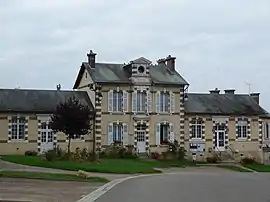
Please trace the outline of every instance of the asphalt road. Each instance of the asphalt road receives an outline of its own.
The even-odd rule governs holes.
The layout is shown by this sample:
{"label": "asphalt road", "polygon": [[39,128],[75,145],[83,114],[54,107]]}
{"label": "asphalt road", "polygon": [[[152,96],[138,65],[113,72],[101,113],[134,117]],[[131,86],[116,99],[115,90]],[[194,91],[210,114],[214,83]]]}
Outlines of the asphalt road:
{"label": "asphalt road", "polygon": [[270,174],[256,173],[220,172],[211,173],[195,172],[182,172],[184,173],[165,175],[131,179],[123,182],[114,187],[94,202],[121,202],[119,201],[128,202],[165,202],[169,201],[186,202],[270,202]]}

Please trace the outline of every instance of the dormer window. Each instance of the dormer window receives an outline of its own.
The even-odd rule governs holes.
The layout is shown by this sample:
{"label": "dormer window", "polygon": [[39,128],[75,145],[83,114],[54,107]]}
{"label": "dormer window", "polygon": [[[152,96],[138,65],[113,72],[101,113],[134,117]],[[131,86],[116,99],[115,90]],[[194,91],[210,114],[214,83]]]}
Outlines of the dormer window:
{"label": "dormer window", "polygon": [[143,66],[139,66],[138,68],[138,72],[141,74],[144,73],[145,69]]}

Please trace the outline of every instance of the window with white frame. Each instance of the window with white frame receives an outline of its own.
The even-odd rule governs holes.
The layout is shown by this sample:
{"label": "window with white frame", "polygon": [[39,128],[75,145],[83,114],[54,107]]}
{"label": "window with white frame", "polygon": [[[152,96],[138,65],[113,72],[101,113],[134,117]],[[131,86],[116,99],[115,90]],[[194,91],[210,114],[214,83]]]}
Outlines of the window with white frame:
{"label": "window with white frame", "polygon": [[123,126],[124,125],[120,124],[115,123],[113,124],[112,133],[112,141],[115,142],[122,142]]}
{"label": "window with white frame", "polygon": [[45,121],[41,123],[41,142],[45,143],[52,142],[53,142],[53,132],[51,128],[51,123],[46,121]]}
{"label": "window with white frame", "polygon": [[270,124],[267,122],[265,122],[264,127],[264,140],[269,140],[270,138]]}
{"label": "window with white frame", "polygon": [[25,117],[20,117],[14,116],[13,118],[12,116],[11,123],[11,139],[14,140],[24,140],[25,138],[25,131],[26,121]]}
{"label": "window with white frame", "polygon": [[112,111],[117,112],[117,111],[121,112],[122,111],[123,103],[123,92],[121,92],[113,91],[112,96]]}
{"label": "window with white frame", "polygon": [[191,128],[191,138],[197,139],[201,139],[202,137],[202,119],[192,119],[191,122],[190,126]]}
{"label": "window with white frame", "polygon": [[170,96],[169,92],[161,92],[160,95],[160,112],[169,112],[169,108]]}
{"label": "window with white frame", "polygon": [[147,94],[144,90],[143,92],[137,92],[137,105],[136,109],[137,107],[137,112],[144,112],[146,111],[147,103]]}
{"label": "window with white frame", "polygon": [[237,136],[240,140],[241,138],[243,139],[247,138],[247,125],[248,125],[247,121],[243,120],[241,120],[237,122]]}

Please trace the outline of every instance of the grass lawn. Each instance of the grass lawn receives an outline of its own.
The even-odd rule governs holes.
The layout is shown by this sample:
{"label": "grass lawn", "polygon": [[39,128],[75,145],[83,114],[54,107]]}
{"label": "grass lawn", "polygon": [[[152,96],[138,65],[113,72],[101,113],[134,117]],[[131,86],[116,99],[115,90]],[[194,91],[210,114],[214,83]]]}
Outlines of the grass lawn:
{"label": "grass lawn", "polygon": [[246,167],[255,171],[260,172],[270,172],[270,165],[258,164],[250,164],[246,165],[243,165]]}
{"label": "grass lawn", "polygon": [[104,182],[104,183],[108,182],[108,180],[104,178],[96,177],[91,177],[87,179],[83,178],[82,177],[70,174],[60,174],[52,173],[36,172],[18,171],[0,171],[0,179],[1,177],[10,178],[19,178],[36,179],[55,180],[75,181],[80,181],[99,182]]}
{"label": "grass lawn", "polygon": [[237,166],[229,165],[217,165],[217,167],[231,170],[239,172],[253,172],[251,171]]}
{"label": "grass lawn", "polygon": [[[154,169],[156,167],[167,167],[172,166],[168,162],[150,161],[145,161],[138,159],[102,159],[97,163],[87,162],[83,162],[57,161],[43,161],[40,157],[32,156],[2,156],[2,159],[11,162],[25,165],[41,167],[60,169],[67,170],[75,171],[82,170],[89,172],[112,173],[126,174],[141,173],[157,173],[161,172]],[[171,162],[174,163],[174,166],[181,166],[181,163]]]}

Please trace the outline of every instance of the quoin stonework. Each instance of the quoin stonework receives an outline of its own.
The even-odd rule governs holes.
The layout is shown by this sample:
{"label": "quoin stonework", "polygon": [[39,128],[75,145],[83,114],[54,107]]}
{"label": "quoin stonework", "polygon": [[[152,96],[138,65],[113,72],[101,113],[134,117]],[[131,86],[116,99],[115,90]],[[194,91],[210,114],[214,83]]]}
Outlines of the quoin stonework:
{"label": "quoin stonework", "polygon": [[226,89],[222,91],[216,88],[207,93],[189,93],[188,88],[190,84],[181,76],[181,72],[176,72],[176,58],[170,55],[164,58],[159,59],[154,63],[143,57],[122,64],[106,63],[97,62],[97,54],[91,51],[87,55],[88,61],[82,63],[72,91],[63,91],[60,86],[53,90],[0,89],[0,155],[15,154],[23,154],[28,150],[35,150],[41,153],[57,146],[65,149],[67,144],[66,136],[60,133],[54,134],[50,128],[50,116],[59,102],[63,102],[71,96],[75,96],[84,104],[89,106],[95,115],[93,122],[94,130],[89,134],[72,141],[72,149],[81,148],[93,149],[98,152],[115,142],[119,142],[125,146],[133,145],[138,154],[149,154],[153,152],[163,152],[167,150],[168,142],[178,141],[181,147],[185,149],[189,157],[196,156],[197,160],[203,160],[208,156],[217,152],[221,159],[239,159],[243,156],[252,155],[262,162],[268,161],[270,149],[270,117],[267,111],[260,106],[259,99],[260,93],[242,94],[237,94],[234,89]]}

